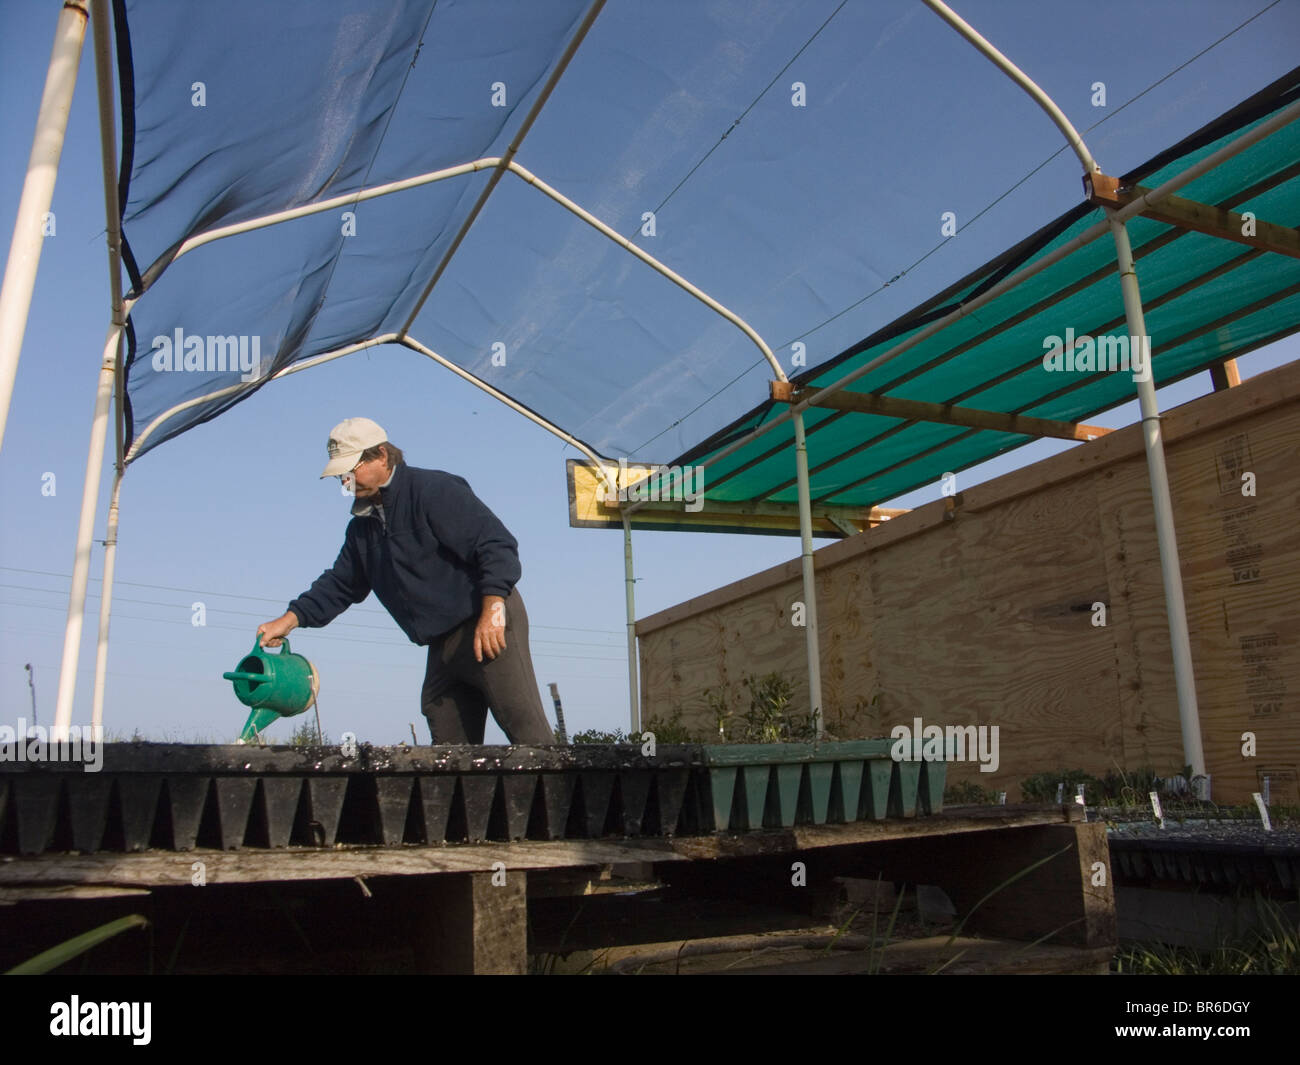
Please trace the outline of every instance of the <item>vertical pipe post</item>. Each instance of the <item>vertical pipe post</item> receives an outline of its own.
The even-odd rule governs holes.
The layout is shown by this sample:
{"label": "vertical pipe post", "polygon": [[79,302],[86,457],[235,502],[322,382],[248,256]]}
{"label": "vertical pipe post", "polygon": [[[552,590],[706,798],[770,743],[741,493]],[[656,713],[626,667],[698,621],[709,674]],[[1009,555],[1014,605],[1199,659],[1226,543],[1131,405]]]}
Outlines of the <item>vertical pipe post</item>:
{"label": "vertical pipe post", "polygon": [[92,708],[92,736],[102,737],[104,697],[111,611],[111,598],[116,554],[120,491],[124,472],[120,465],[115,473],[108,516],[97,647]]}
{"label": "vertical pipe post", "polygon": [[54,724],[50,736],[51,740],[66,741],[71,720],[89,569],[93,530],[105,449],[110,405],[115,383],[118,346],[123,334],[122,326],[116,324],[110,327],[102,359],[93,417],[76,543]]}
{"label": "vertical pipe post", "polygon": [[[1209,785],[1204,756],[1174,518],[1153,376],[1150,368],[1151,351],[1147,348],[1148,368],[1145,379],[1136,381],[1140,408],[1169,628],[1185,763],[1191,766],[1193,775],[1207,778],[1201,796],[1208,799]],[[1114,211],[1108,208],[1106,212],[1115,244],[1131,349],[1135,343],[1143,343],[1147,334],[1132,250],[1125,223],[1116,219]]]}
{"label": "vertical pipe post", "polygon": [[[32,725],[38,725],[37,705],[34,684],[34,672],[31,663],[26,663],[25,668],[28,675],[28,679],[32,708]],[[1265,780],[1267,784],[1267,778]]]}
{"label": "vertical pipe post", "polygon": [[[1203,781],[1202,798],[1209,798],[1209,782],[1205,767],[1173,515],[1153,380],[1149,373],[1146,381],[1137,383],[1169,626],[1185,761]],[[1055,123],[1080,160],[1086,176],[1101,172],[1098,164],[1072,124],[1052,99],[1028,76],[940,0],[922,0],[1031,96]],[[1116,248],[1130,342],[1146,336],[1143,310],[1129,237],[1125,225],[1111,208],[1104,208]]]}
{"label": "vertical pipe post", "polygon": [[548,684],[556,715],[556,737],[559,744],[564,745],[568,744],[567,730],[563,712],[561,699],[558,690],[558,685],[555,681]]}
{"label": "vertical pipe post", "polygon": [[[121,277],[121,232],[117,180],[117,144],[113,85],[112,34],[107,0],[95,0],[91,9],[96,68],[101,150],[101,165],[105,204],[107,246],[109,255],[112,322],[120,328],[125,322]],[[124,425],[125,387],[123,361],[125,334],[121,332],[115,364],[115,441],[114,456],[115,474],[108,516],[92,705],[92,726],[96,738],[102,737],[103,710],[121,484],[126,468],[124,458]]]}
{"label": "vertical pipe post", "polygon": [[639,666],[635,626],[635,602],[632,539],[630,514],[622,512],[622,520],[624,532],[625,589],[630,723],[630,731],[635,734],[641,729],[638,684],[638,672]]}
{"label": "vertical pipe post", "polygon": [[51,204],[88,19],[86,0],[66,0],[56,24],[56,31],[2,286],[0,290],[0,442],[2,446],[26,324],[44,238],[44,218]]}
{"label": "vertical pipe post", "polygon": [[793,416],[795,439],[799,520],[802,550],[801,555],[807,664],[809,684],[810,711],[813,715],[818,740],[824,735],[818,622],[812,538],[811,504],[807,447],[802,411]]}

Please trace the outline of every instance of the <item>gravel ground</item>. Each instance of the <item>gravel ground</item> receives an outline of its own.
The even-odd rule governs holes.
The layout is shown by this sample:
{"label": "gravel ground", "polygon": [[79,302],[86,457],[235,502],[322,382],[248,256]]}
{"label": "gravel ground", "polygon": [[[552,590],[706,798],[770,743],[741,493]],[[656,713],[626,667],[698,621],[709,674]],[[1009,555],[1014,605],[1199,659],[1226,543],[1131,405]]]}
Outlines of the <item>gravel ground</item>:
{"label": "gravel ground", "polygon": [[1111,824],[1108,834],[1113,841],[1136,840],[1219,849],[1275,851],[1300,853],[1300,826],[1292,825],[1275,826],[1272,831],[1265,831],[1261,823],[1236,820],[1188,820],[1180,823],[1167,820],[1164,829],[1152,821]]}

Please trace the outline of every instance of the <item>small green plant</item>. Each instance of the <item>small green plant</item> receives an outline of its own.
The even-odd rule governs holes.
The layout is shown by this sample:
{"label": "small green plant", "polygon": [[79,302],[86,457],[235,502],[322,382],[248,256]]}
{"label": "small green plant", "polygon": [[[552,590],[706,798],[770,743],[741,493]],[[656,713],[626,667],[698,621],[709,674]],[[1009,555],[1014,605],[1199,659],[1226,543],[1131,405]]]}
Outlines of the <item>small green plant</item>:
{"label": "small green plant", "polygon": [[1101,781],[1085,771],[1077,769],[1064,769],[1037,774],[1025,779],[1021,784],[1021,791],[1025,802],[1056,802],[1058,785],[1064,783],[1061,800],[1068,803],[1073,800],[1078,784],[1085,785],[1085,797],[1092,803],[1100,798],[1102,790]]}
{"label": "small green plant", "polygon": [[571,744],[629,744],[640,745],[646,732],[654,733],[656,744],[684,744],[702,742],[681,722],[682,711],[678,707],[666,718],[651,717],[645,724],[643,731],[627,733],[620,729],[608,730],[590,729],[574,734],[570,739]]}
{"label": "small green plant", "polygon": [[[1190,766],[1184,766],[1181,771],[1161,778],[1152,767],[1146,766],[1130,771],[1117,766],[1099,778],[1081,769],[1057,769],[1026,778],[1021,784],[1023,800],[1029,802],[1056,802],[1058,784],[1064,784],[1061,801],[1072,802],[1079,784],[1083,784],[1088,805],[1110,807],[1128,811],[1149,809],[1149,794],[1154,791],[1162,798],[1165,815],[1179,820],[1185,814],[1189,816],[1206,816],[1208,810],[1213,808],[1216,816],[1229,816],[1215,804],[1199,799],[1196,793],[1202,778],[1194,776]],[[1243,816],[1250,820],[1257,816],[1252,807]]]}
{"label": "small green plant", "polygon": [[703,695],[706,704],[714,723],[716,734],[716,742],[726,742],[726,732],[728,726],[735,715],[731,707],[732,696],[729,684],[725,684],[720,688],[705,688]]}
{"label": "small green plant", "polygon": [[592,744],[620,744],[630,742],[629,736],[620,729],[616,729],[611,731],[595,729],[589,729],[574,734],[571,738],[571,744],[575,745]]}
{"label": "small green plant", "polygon": [[811,742],[817,738],[815,715],[797,713],[791,709],[795,685],[788,677],[778,672],[772,672],[759,677],[751,674],[744,682],[750,693],[750,708],[742,717],[740,743],[772,743]]}
{"label": "small green plant", "polygon": [[147,737],[136,726],[129,737],[121,730],[105,729],[103,737],[103,742],[108,743],[136,743],[149,742]]}
{"label": "small green plant", "polygon": [[749,711],[743,716],[745,737],[748,742],[761,743],[780,743],[788,731],[789,724],[787,718],[793,693],[793,684],[778,673],[769,673],[760,678],[751,675],[744,681],[750,692],[751,699]]}
{"label": "small green plant", "polygon": [[329,745],[330,741],[326,734],[318,733],[315,721],[304,716],[294,728],[289,739],[289,745],[294,746],[306,746]]}
{"label": "small green plant", "polygon": [[1108,771],[1100,780],[1100,794],[1096,801],[1104,805],[1119,806],[1126,808],[1145,806],[1149,801],[1148,797],[1150,792],[1160,790],[1160,781],[1152,767],[1144,767],[1128,772],[1117,766],[1114,770]]}
{"label": "small green plant", "polygon": [[959,781],[949,785],[944,789],[944,805],[998,804],[999,797],[997,792],[985,788],[973,781]]}
{"label": "small green plant", "polygon": [[[702,735],[694,732],[682,722],[682,707],[674,708],[667,718],[653,717],[644,724],[645,731],[654,733],[656,743],[669,744],[704,743],[786,743],[811,742],[818,739],[816,714],[796,712],[793,708],[795,683],[782,673],[772,672],[762,676],[750,675],[741,684],[748,691],[749,707],[742,713],[733,707],[741,697],[734,693],[729,683],[703,690],[703,701],[713,721],[714,730]],[[642,743],[641,734],[593,729],[574,734],[571,743],[578,744]]]}
{"label": "small green plant", "polygon": [[[694,735],[681,721],[682,711],[681,707],[676,707],[666,720],[661,718],[651,718],[645,725],[645,730],[654,734],[656,743],[669,744],[685,744],[699,742]],[[640,742],[639,734],[635,742]]]}
{"label": "small green plant", "polygon": [[1256,929],[1243,937],[1226,938],[1211,950],[1199,950],[1160,943],[1139,944],[1121,951],[1115,961],[1116,972],[1143,975],[1300,975],[1300,912],[1293,918],[1278,901],[1256,894],[1255,904],[1258,920]]}

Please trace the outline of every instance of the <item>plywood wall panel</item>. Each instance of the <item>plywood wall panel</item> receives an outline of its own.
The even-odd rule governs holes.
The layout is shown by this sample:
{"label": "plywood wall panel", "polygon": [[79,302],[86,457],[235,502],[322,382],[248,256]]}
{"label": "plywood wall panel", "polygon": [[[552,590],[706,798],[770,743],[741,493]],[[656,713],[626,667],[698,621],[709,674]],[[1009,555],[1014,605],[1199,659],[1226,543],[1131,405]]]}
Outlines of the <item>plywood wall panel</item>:
{"label": "plywood wall panel", "polygon": [[[1022,778],[1062,768],[1179,771],[1184,757],[1147,467],[1138,430],[1133,428],[962,493],[951,507],[937,503],[816,553],[824,699],[828,730],[843,738],[883,736],[899,723],[999,725],[1001,766],[996,774],[980,773],[975,765],[953,766],[952,780],[972,779],[1017,801]],[[1300,364],[1293,364],[1168,413],[1163,420],[1205,751],[1217,799],[1244,800],[1268,771],[1275,801],[1300,801]],[[641,636],[643,716],[666,716],[679,707],[688,726],[707,728],[703,691],[776,669],[795,681],[799,705],[807,705],[803,630],[790,624],[790,606],[802,596],[797,564],[788,563],[647,618]],[[1255,473],[1256,496],[1241,495],[1241,473]],[[1257,756],[1242,757],[1242,733],[1256,736]],[[1106,625],[1092,625],[1095,602],[1106,604]]]}
{"label": "plywood wall panel", "polygon": [[1117,709],[1121,725],[1121,744],[1115,762],[1126,771],[1150,768],[1161,774],[1173,774],[1183,767],[1182,741],[1178,716],[1171,648],[1149,482],[1145,458],[1135,458],[1093,477],[1097,492],[1098,516],[1103,536],[1111,605],[1108,620],[1116,645]]}
{"label": "plywood wall panel", "polygon": [[[1246,793],[1258,789],[1261,764],[1278,770],[1272,795],[1279,800],[1296,802],[1294,768],[1300,759],[1296,696],[1300,693],[1300,417],[1259,415],[1239,420],[1227,429],[1204,435],[1177,450],[1172,461],[1185,589],[1206,755],[1218,792]],[[1243,734],[1252,733],[1257,744],[1254,758],[1242,755]],[[1243,493],[1242,473],[1254,474],[1253,495]]]}
{"label": "plywood wall panel", "polygon": [[909,723],[918,716],[926,723],[999,726],[1001,764],[998,772],[971,778],[1014,794],[1020,766],[1034,763],[1067,764],[1080,747],[1115,754],[1122,737],[1115,702],[1114,643],[1107,628],[1093,626],[1091,605],[1106,598],[1106,579],[1090,484],[1071,483],[979,513],[957,513],[951,522],[897,544],[875,557],[878,619],[875,644],[887,724]]}

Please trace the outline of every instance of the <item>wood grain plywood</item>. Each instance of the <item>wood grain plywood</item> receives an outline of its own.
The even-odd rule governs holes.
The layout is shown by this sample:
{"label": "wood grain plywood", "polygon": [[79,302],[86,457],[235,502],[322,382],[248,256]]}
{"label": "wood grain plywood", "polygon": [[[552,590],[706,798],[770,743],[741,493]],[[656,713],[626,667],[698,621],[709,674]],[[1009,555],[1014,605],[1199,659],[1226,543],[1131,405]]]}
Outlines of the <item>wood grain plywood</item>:
{"label": "wood grain plywood", "polygon": [[[727,608],[695,615],[640,638],[644,721],[669,718],[680,709],[682,724],[697,731],[716,731],[716,719],[708,703],[707,692],[724,690],[733,710],[743,713],[750,705],[743,681],[749,676],[782,671],[795,683],[794,703],[802,708],[808,706],[805,629],[793,623],[795,604],[802,600],[802,582],[793,579],[761,590],[732,603]],[[870,642],[873,620],[867,559],[817,572],[825,725],[834,734],[848,739],[880,734],[872,719],[869,704],[875,681]]]}
{"label": "wood grain plywood", "polygon": [[[1179,447],[1170,462],[1207,768],[1214,778],[1215,794],[1247,795],[1258,788],[1259,765],[1276,766],[1279,786],[1272,789],[1274,801],[1296,801],[1294,768],[1300,761],[1300,724],[1297,706],[1300,684],[1300,422],[1294,405],[1289,411],[1249,417]],[[1243,734],[1255,735],[1256,756],[1242,756]],[[1242,474],[1254,474],[1254,495],[1244,494]]]}
{"label": "wood grain plywood", "polygon": [[1116,710],[1115,649],[1111,628],[1092,625],[1092,604],[1109,600],[1092,486],[1086,482],[1063,485],[972,516],[959,513],[950,524],[894,545],[875,559],[877,624],[874,639],[885,725],[909,724],[918,716],[927,724],[999,726],[1000,765],[996,773],[954,772],[954,779],[968,778],[1012,794],[1026,764],[1073,765],[1080,749],[1117,755],[1122,731]]}
{"label": "wood grain plywood", "polygon": [[[1136,426],[974,488],[816,552],[827,726],[842,739],[887,735],[896,724],[999,725],[1001,766],[996,774],[956,764],[949,779],[970,779],[1018,799],[1018,781],[1034,773],[1074,767],[1094,772],[1149,767],[1164,775],[1181,771],[1184,757],[1147,465]],[[1291,364],[1166,413],[1163,420],[1205,750],[1217,800],[1245,801],[1268,773],[1274,801],[1300,801],[1300,364]],[[644,706],[650,715],[682,707],[686,724],[704,726],[703,689],[774,670],[790,675],[805,706],[804,630],[789,625],[790,606],[801,595],[797,559],[654,615],[641,634]],[[1242,736],[1249,731],[1257,742],[1255,758],[1242,757]],[[1255,473],[1255,496],[1241,494],[1242,473]],[[1106,625],[1092,625],[1094,602],[1106,604]]]}
{"label": "wood grain plywood", "polygon": [[1149,767],[1165,776],[1182,770],[1183,756],[1170,640],[1146,462],[1144,458],[1136,458],[1094,475],[1112,605],[1110,621],[1116,648],[1116,687],[1122,739],[1115,763],[1099,768],[1132,770]]}

